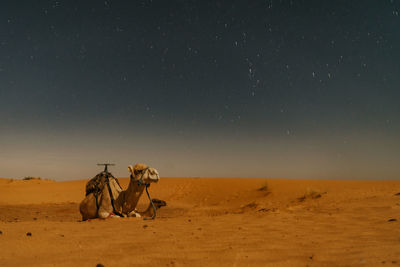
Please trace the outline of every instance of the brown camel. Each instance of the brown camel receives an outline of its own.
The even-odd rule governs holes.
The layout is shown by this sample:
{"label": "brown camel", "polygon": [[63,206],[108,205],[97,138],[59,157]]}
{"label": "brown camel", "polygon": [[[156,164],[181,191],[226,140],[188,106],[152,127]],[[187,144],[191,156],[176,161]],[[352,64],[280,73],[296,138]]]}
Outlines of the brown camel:
{"label": "brown camel", "polygon": [[[110,189],[105,185],[97,195],[95,192],[90,192],[80,204],[80,212],[83,220],[98,218],[119,217],[124,216],[131,217],[152,216],[154,212],[151,203],[150,203],[148,208],[143,212],[136,211],[136,207],[141,196],[147,184],[156,183],[160,178],[157,170],[140,163],[133,166],[128,166],[129,171],[131,172],[129,185],[127,189],[123,191],[116,178],[111,176],[108,180],[109,181]],[[157,209],[158,208],[166,205],[165,201],[154,199],[154,203]],[[113,206],[109,191],[110,190],[114,199]]]}

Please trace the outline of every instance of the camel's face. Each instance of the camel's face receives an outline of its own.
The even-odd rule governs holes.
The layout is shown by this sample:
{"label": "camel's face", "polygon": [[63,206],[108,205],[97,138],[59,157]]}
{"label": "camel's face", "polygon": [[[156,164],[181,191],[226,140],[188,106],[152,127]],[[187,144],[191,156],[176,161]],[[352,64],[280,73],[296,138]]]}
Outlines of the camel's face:
{"label": "camel's face", "polygon": [[137,181],[139,181],[141,178],[143,182],[145,184],[153,183],[154,182],[158,182],[159,178],[159,174],[157,170],[153,168],[149,167],[145,164],[144,164],[138,163],[140,164],[136,164],[133,168],[132,166],[128,166],[128,168],[132,175],[133,176],[131,177]]}
{"label": "camel's face", "polygon": [[147,168],[144,173],[143,178],[144,183],[148,184],[149,183],[158,182],[160,178],[159,179],[159,174],[157,170],[153,168]]}

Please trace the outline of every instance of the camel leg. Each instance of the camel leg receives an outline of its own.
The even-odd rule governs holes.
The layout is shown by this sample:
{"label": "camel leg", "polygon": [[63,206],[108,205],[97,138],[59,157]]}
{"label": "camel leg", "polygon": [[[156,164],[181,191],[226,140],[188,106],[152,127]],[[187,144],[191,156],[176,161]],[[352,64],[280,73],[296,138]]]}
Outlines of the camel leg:
{"label": "camel leg", "polygon": [[106,186],[103,190],[103,192],[99,201],[98,200],[99,206],[99,208],[97,212],[98,218],[102,219],[111,218],[120,218],[120,216],[114,214],[113,211],[113,207],[111,203],[111,199],[110,198],[108,190],[107,192],[107,188]]}
{"label": "camel leg", "polygon": [[117,215],[112,212],[111,213],[106,211],[99,211],[98,216],[100,219],[115,218],[121,218],[121,217]]}
{"label": "camel leg", "polygon": [[120,217],[116,215],[112,212],[113,211],[108,208],[111,208],[107,206],[105,207],[102,205],[100,205],[98,212],[98,216],[100,219],[104,219],[114,217]]}
{"label": "camel leg", "polygon": [[99,209],[98,216],[99,218],[104,219],[108,218],[108,217],[112,214],[106,211],[100,211]]}
{"label": "camel leg", "polygon": [[[150,202],[146,210],[142,212],[140,212],[140,215],[143,216],[152,217],[154,215],[154,211],[153,207],[151,203]],[[153,199],[153,202],[157,210],[164,206],[167,206],[167,203],[165,201],[157,199]]]}
{"label": "camel leg", "polygon": [[128,213],[128,217],[138,217],[138,218],[142,216],[138,213],[137,212],[135,209],[134,211],[132,211]]}

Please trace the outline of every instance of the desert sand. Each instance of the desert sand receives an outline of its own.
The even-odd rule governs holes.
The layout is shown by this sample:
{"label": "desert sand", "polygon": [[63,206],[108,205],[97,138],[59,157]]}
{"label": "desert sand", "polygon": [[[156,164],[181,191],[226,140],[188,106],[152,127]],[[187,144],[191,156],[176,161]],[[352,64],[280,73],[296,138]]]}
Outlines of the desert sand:
{"label": "desert sand", "polygon": [[[106,266],[393,266],[400,265],[400,193],[400,181],[294,180],[280,179],[186,178],[162,178],[159,183],[151,185],[150,190],[152,197],[167,201],[167,206],[160,209],[156,220],[144,220],[140,218],[114,218],[82,222],[78,208],[79,202],[83,199],[86,180],[62,182],[42,180],[30,180],[0,179],[0,266],[95,266],[100,263]],[[149,202],[144,194],[139,208],[144,208]],[[120,177],[121,184],[125,189],[129,179]]]}

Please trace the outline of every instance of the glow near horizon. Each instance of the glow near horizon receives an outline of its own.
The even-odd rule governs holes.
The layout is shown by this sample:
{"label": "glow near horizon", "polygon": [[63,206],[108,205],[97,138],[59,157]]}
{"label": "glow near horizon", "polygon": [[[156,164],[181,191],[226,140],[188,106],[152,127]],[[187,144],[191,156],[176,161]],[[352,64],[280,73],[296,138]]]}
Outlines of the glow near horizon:
{"label": "glow near horizon", "polygon": [[187,136],[153,136],[143,133],[132,135],[127,133],[115,135],[108,133],[93,135],[46,135],[16,135],[3,137],[2,153],[0,155],[0,177],[21,178],[28,176],[36,176],[58,180],[89,179],[102,169],[95,164],[105,162],[112,162],[118,164],[110,170],[118,177],[125,177],[129,175],[127,169],[128,165],[143,162],[159,170],[162,177],[235,177],[337,179],[400,179],[396,158],[400,158],[400,145],[395,143],[397,137],[373,135],[361,137],[357,136],[348,136],[344,142],[342,137],[338,138],[323,136],[316,137],[308,136],[260,136],[259,134],[213,135],[200,134]]}

